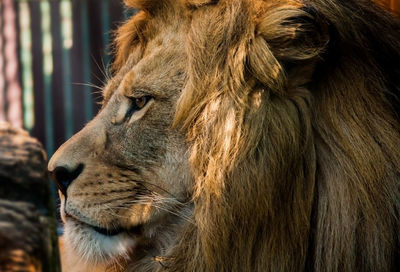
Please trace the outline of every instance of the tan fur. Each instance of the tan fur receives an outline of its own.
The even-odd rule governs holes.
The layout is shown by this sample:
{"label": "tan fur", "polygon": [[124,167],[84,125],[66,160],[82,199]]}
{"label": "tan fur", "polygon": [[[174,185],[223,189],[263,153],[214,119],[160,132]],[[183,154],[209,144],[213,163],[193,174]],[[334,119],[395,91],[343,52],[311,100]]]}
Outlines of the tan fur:
{"label": "tan fur", "polygon": [[[116,39],[115,77],[106,88],[103,110],[84,130],[58,151],[49,166],[50,170],[64,161],[78,161],[95,166],[90,172],[114,173],[112,180],[123,170],[134,175],[135,185],[141,185],[140,179],[157,185],[152,190],[161,189],[190,200],[170,213],[157,214],[152,205],[145,206],[151,214],[136,206],[126,206],[125,214],[137,220],[120,220],[117,216],[90,214],[93,224],[115,220],[128,227],[139,222],[144,230],[140,237],[128,238],[139,242],[124,256],[115,256],[107,261],[110,271],[392,271],[400,270],[399,253],[399,203],[400,136],[398,95],[400,90],[400,22],[367,0],[348,1],[318,0],[303,1],[297,0],[181,0],[127,0],[127,4],[144,10],[119,29]],[[116,112],[125,110],[124,96],[132,95],[129,90],[150,89],[155,100],[140,120],[126,126]],[[67,189],[70,199],[74,191],[103,192],[108,186],[83,186],[87,180],[83,174]],[[86,211],[85,205],[89,199],[78,199],[80,213]],[[149,142],[159,142],[157,151],[149,153]],[[124,164],[139,168],[145,176],[129,170]],[[177,162],[171,172],[171,157]],[[113,116],[118,126],[109,125]],[[184,154],[189,151],[189,158],[175,154]],[[190,163],[190,173],[185,161]]]}

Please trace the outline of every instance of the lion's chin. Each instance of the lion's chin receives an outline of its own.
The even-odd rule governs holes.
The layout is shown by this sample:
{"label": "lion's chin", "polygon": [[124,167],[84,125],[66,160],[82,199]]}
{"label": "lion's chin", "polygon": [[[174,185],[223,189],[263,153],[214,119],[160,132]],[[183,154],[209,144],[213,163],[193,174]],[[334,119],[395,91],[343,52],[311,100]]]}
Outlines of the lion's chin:
{"label": "lion's chin", "polygon": [[129,251],[135,246],[136,242],[135,235],[121,229],[110,231],[94,227],[82,222],[76,220],[72,218],[67,218],[64,223],[64,235],[63,240],[66,253],[68,255],[68,259],[75,258],[75,263],[79,263],[87,267],[102,266],[106,266],[115,259],[127,259]]}

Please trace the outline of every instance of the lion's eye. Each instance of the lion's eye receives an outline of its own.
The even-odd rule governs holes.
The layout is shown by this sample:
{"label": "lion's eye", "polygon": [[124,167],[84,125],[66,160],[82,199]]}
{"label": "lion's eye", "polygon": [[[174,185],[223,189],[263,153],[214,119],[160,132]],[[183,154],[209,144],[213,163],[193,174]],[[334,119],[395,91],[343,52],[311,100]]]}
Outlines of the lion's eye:
{"label": "lion's eye", "polygon": [[134,102],[137,108],[142,109],[146,104],[148,100],[148,98],[146,97],[139,97],[141,98],[136,98]]}
{"label": "lion's eye", "polygon": [[135,98],[131,98],[131,106],[127,112],[125,118],[128,118],[132,116],[132,114],[143,109],[146,105],[152,98],[151,96],[143,96],[141,97]]}

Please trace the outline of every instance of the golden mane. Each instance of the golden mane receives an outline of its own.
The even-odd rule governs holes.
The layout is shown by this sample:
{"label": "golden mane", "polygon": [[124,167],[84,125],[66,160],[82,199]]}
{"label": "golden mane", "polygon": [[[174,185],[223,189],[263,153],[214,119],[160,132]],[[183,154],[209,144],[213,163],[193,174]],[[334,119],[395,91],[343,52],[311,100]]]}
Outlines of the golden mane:
{"label": "golden mane", "polygon": [[187,8],[182,17],[188,18],[186,46],[188,56],[187,81],[178,105],[174,123],[184,131],[191,146],[190,162],[195,180],[193,223],[186,226],[170,256],[165,256],[164,271],[392,271],[400,269],[399,217],[400,209],[400,128],[399,124],[400,58],[400,22],[368,0],[346,1],[322,0],[299,1],[291,0],[246,0],[130,1],[126,4],[145,9],[120,29],[117,39],[117,69],[123,65],[132,50],[145,46],[146,38],[152,32],[144,30],[159,16],[157,10],[167,12],[166,6],[181,5]]}

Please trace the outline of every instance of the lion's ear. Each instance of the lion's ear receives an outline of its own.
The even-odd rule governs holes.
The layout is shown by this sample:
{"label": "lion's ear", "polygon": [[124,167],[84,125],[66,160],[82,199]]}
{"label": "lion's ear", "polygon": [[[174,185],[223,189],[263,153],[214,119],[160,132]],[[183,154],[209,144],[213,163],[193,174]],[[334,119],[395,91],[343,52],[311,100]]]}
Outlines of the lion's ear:
{"label": "lion's ear", "polygon": [[[326,49],[329,39],[327,28],[324,23],[318,16],[314,10],[302,7],[291,5],[278,5],[268,7],[256,18],[255,36],[249,56],[250,66],[254,75],[264,84],[269,86],[273,82],[282,86],[285,74],[290,77],[296,77],[301,73],[303,82],[311,77],[315,61]],[[296,78],[290,78],[289,82],[296,82]],[[263,57],[266,61],[262,67]],[[266,71],[264,67],[269,67]],[[268,71],[268,75],[264,72]]]}
{"label": "lion's ear", "polygon": [[326,46],[329,39],[327,28],[325,24],[314,9],[306,7],[296,8],[289,6],[282,6],[278,8],[272,8],[265,12],[258,20],[256,28],[256,32],[265,39],[278,59],[289,61],[302,60],[308,60],[320,54]]}

